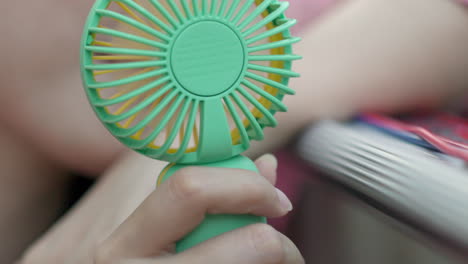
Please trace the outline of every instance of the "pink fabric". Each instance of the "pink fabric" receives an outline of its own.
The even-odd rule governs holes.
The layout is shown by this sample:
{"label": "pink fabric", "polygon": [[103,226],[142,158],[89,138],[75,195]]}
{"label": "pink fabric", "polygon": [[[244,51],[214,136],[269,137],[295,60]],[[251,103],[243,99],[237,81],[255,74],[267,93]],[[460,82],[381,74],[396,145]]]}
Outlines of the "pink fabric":
{"label": "pink fabric", "polygon": [[[277,181],[276,186],[284,192],[292,202],[293,207],[297,207],[300,200],[301,188],[306,180],[313,180],[314,171],[296,155],[294,150],[286,149],[275,154],[278,160]],[[283,233],[287,233],[288,225],[290,219],[294,213],[294,211],[289,214],[280,218],[269,219],[269,223],[279,231]]]}
{"label": "pink fabric", "polygon": [[[288,17],[293,18],[299,20],[296,26],[292,28],[293,34],[297,34],[308,24],[315,18],[333,5],[342,0],[290,0],[290,6],[287,12]],[[460,3],[468,6],[468,0],[454,0]]]}
{"label": "pink fabric", "polygon": [[297,34],[308,24],[325,10],[331,7],[335,3],[340,0],[290,0],[290,6],[287,12],[287,16],[291,18],[297,19],[298,23],[292,29],[293,34]]}

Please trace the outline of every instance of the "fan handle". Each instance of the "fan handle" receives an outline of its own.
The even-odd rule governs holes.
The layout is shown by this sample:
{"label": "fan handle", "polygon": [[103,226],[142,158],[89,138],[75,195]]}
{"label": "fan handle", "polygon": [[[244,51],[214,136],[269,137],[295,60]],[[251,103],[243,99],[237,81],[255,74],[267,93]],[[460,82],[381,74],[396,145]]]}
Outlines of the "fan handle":
{"label": "fan handle", "polygon": [[[192,247],[209,239],[227,232],[249,225],[257,223],[266,223],[266,218],[261,216],[249,215],[218,214],[214,215],[206,215],[202,223],[182,239],[176,243],[176,252],[182,252]],[[248,170],[258,172],[257,168],[254,162],[247,157],[239,155],[226,160],[212,163],[202,164],[198,164],[195,166],[200,166],[224,168],[235,168]],[[170,178],[176,171],[191,165],[175,164],[169,164],[162,172],[159,176],[158,185]]]}

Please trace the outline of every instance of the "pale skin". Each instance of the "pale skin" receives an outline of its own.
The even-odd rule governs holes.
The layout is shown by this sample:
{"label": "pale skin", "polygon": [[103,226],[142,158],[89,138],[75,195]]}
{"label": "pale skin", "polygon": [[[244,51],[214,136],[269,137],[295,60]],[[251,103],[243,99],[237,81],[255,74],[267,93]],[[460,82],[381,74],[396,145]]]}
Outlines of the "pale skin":
{"label": "pale skin", "polygon": [[[0,74],[0,106],[0,166],[5,172],[1,174],[0,195],[1,206],[0,229],[7,242],[0,250],[0,262],[10,262],[17,258],[22,263],[107,263],[195,263],[230,263],[227,257],[240,256],[247,258],[240,263],[301,263],[302,258],[290,241],[270,228],[260,225],[233,232],[181,255],[162,255],[182,233],[164,232],[175,228],[141,221],[153,219],[166,223],[160,215],[167,212],[188,230],[195,224],[202,212],[249,212],[266,216],[279,216],[286,213],[273,186],[275,175],[275,161],[269,156],[257,161],[261,174],[250,174],[242,171],[193,169],[181,174],[182,179],[153,193],[155,177],[165,164],[126,152],[102,127],[92,113],[81,87],[77,56],[81,28],[92,0],[68,1],[45,0],[28,2],[27,9],[23,2],[7,1],[2,5],[7,11],[0,19],[0,31],[2,35]],[[285,98],[290,112],[278,114],[279,127],[266,130],[266,141],[255,143],[249,154],[254,157],[277,148],[286,142],[303,127],[320,118],[344,118],[363,108],[377,108],[384,111],[397,111],[413,107],[422,100],[438,107],[460,93],[468,84],[465,76],[468,63],[466,48],[468,41],[468,15],[465,9],[448,0],[348,0],[339,5],[302,33],[303,40],[294,51],[305,58],[294,66],[303,77],[290,82],[298,95]],[[46,235],[41,235],[61,209],[69,176],[68,170],[77,170],[93,176],[101,176],[96,186],[63,218]],[[207,197],[217,197],[220,185],[198,185],[198,180],[233,175],[239,175],[225,192],[230,203],[212,203]],[[184,196],[195,192],[197,204],[186,204],[181,197],[171,193],[171,187],[180,185]],[[181,216],[158,202],[167,199],[174,199],[185,214]],[[239,191],[238,186],[255,184],[260,186],[255,198]],[[254,239],[244,244],[246,237],[251,238],[256,234],[274,242],[264,244]],[[183,221],[193,216],[194,221]]]}

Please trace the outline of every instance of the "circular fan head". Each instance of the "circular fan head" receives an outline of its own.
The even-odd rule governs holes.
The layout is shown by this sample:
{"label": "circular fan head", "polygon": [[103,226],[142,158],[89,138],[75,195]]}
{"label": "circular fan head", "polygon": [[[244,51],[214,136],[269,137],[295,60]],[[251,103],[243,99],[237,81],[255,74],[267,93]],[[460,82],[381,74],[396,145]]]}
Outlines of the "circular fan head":
{"label": "circular fan head", "polygon": [[92,9],[85,28],[81,50],[81,65],[85,89],[91,104],[99,118],[111,133],[128,147],[152,158],[181,163],[198,163],[218,161],[239,154],[249,148],[250,140],[260,140],[264,137],[263,127],[277,125],[273,114],[277,111],[286,111],[286,107],[281,101],[284,95],[295,93],[287,85],[290,77],[298,77],[291,69],[291,61],[300,58],[292,54],[291,45],[300,40],[290,36],[289,29],[296,22],[284,16],[288,3],[274,0],[98,0]]}

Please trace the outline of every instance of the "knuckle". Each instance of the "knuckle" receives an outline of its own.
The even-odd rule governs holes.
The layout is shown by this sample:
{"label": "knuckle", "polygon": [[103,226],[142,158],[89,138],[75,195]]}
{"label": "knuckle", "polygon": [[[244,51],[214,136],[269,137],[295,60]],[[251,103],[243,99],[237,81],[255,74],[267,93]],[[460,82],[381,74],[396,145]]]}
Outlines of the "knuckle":
{"label": "knuckle", "polygon": [[201,196],[202,189],[202,185],[199,180],[197,176],[199,173],[196,167],[186,167],[177,171],[169,180],[169,188],[175,199],[195,199]]}
{"label": "knuckle", "polygon": [[262,202],[274,196],[274,193],[272,192],[273,188],[270,188],[265,182],[258,180],[253,180],[248,183],[244,184],[243,189],[244,191],[247,195],[249,202],[253,204]]}
{"label": "knuckle", "polygon": [[281,238],[276,230],[272,227],[266,224],[258,224],[251,227],[249,236],[256,254],[265,263],[271,264],[276,263],[281,263],[285,257],[285,250],[282,243]]}

